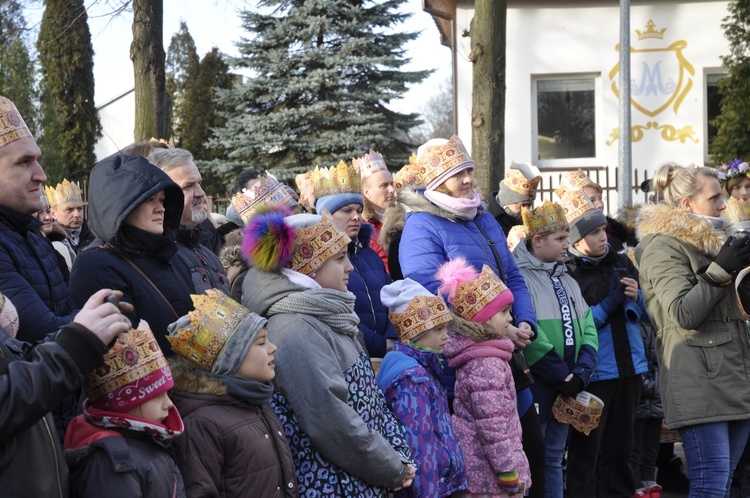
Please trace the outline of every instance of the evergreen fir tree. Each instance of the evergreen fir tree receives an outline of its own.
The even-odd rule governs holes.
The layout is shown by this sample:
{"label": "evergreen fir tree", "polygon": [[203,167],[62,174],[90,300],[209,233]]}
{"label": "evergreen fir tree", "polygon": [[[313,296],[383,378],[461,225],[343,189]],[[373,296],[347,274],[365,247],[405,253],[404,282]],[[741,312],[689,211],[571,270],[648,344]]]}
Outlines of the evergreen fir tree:
{"label": "evergreen fir tree", "polygon": [[726,162],[736,157],[746,159],[750,158],[750,143],[747,139],[750,134],[750,87],[747,82],[750,81],[750,0],[737,0],[728,5],[729,15],[724,20],[722,27],[729,42],[729,55],[722,57],[723,64],[728,70],[728,76],[719,80],[719,91],[722,96],[720,114],[712,123],[717,129],[717,134],[708,147],[713,155],[716,163]]}
{"label": "evergreen fir tree", "polygon": [[16,0],[0,0],[0,94],[12,100],[16,106],[33,133],[36,133],[37,110],[36,106],[37,94],[35,80],[35,64],[30,55],[29,44],[26,34],[27,28],[21,4]]}
{"label": "evergreen fir tree", "polygon": [[401,97],[409,85],[422,81],[430,71],[402,71],[406,62],[404,44],[418,35],[404,30],[403,23],[411,16],[398,11],[405,0],[266,0],[261,2],[258,11],[246,11],[241,14],[247,37],[237,44],[241,55],[235,61],[235,68],[254,74],[245,83],[229,91],[220,91],[220,102],[233,112],[226,112],[227,123],[216,130],[211,145],[225,148],[232,159],[245,160],[264,168],[286,168],[303,165],[331,165],[341,159],[351,160],[373,148],[382,153],[388,163],[397,167],[407,162],[413,146],[406,137],[409,130],[420,123],[417,114],[402,114],[387,108],[390,102]]}
{"label": "evergreen fir tree", "polygon": [[179,146],[183,147],[180,141],[184,133],[183,127],[184,123],[190,123],[185,118],[184,102],[188,81],[197,77],[200,62],[194,41],[185,22],[181,21],[179,31],[172,36],[166,58],[166,91],[171,104],[170,134],[174,136]]}
{"label": "evergreen fir tree", "polygon": [[42,75],[41,88],[41,135],[38,141],[43,153],[45,170],[51,184],[65,177],[72,180],[83,180],[95,162],[94,144],[102,132],[94,101],[93,50],[83,0],[45,0],[45,11],[42,19],[37,46]]}

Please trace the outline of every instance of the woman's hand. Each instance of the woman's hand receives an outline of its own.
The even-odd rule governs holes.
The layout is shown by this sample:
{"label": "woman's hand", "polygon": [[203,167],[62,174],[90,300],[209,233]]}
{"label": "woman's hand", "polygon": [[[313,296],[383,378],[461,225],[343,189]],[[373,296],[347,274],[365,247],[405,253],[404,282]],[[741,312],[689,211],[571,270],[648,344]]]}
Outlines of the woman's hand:
{"label": "woman's hand", "polygon": [[531,343],[531,338],[533,335],[533,331],[530,325],[526,322],[521,322],[517,327],[509,324],[506,336],[512,341],[516,348],[522,349]]}

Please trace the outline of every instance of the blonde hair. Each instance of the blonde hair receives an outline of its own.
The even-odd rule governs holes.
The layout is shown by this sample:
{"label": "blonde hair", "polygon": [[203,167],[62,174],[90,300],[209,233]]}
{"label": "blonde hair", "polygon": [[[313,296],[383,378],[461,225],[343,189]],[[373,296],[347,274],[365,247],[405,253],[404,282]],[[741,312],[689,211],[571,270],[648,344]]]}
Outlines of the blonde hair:
{"label": "blonde hair", "polygon": [[660,167],[656,174],[651,180],[651,184],[656,192],[661,198],[663,203],[672,208],[680,208],[682,200],[686,198],[692,198],[699,192],[698,183],[698,177],[710,177],[718,180],[718,176],[715,169],[705,167],[687,168],[674,163],[666,163]]}

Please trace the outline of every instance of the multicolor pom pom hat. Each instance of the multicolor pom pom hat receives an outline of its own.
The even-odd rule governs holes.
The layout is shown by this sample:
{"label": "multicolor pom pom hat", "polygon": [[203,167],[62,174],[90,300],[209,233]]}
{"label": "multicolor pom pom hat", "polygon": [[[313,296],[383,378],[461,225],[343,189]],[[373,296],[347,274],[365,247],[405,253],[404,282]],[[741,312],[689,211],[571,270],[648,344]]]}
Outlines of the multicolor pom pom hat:
{"label": "multicolor pom pom hat", "polygon": [[13,102],[5,97],[0,96],[0,148],[4,147],[16,141],[32,136],[31,132],[21,116]]}
{"label": "multicolor pom pom hat", "polygon": [[244,232],[242,252],[252,265],[264,271],[278,271],[286,267],[309,276],[350,243],[351,239],[340,227],[328,212],[324,211],[322,215],[304,214],[292,215],[286,210],[271,209],[259,213],[251,219]]}
{"label": "multicolor pom pom hat", "polygon": [[436,276],[441,285],[438,290],[442,294],[446,295],[456,313],[462,318],[472,322],[483,323],[492,318],[495,314],[514,302],[514,296],[510,290],[488,265],[483,265],[482,272],[478,272],[463,258],[457,258],[443,264],[439,269]]}
{"label": "multicolor pom pom hat", "polygon": [[141,321],[139,327],[119,336],[114,345],[104,356],[104,364],[89,374],[84,381],[84,387],[88,395],[88,403],[97,409],[113,412],[124,413],[136,408],[146,402],[171,389],[174,384],[169,366],[155,338],[145,322]]}
{"label": "multicolor pom pom hat", "polygon": [[420,335],[432,329],[446,325],[453,321],[453,315],[442,297],[433,295],[416,281],[407,278],[402,280],[398,280],[381,288],[381,300],[389,309],[388,317],[398,332],[401,342],[411,341],[418,339]]}
{"label": "multicolor pom pom hat", "polygon": [[432,139],[419,147],[416,160],[417,172],[428,190],[433,190],[452,176],[466,169],[476,167],[462,141],[457,135],[453,135],[449,140],[443,139]]}

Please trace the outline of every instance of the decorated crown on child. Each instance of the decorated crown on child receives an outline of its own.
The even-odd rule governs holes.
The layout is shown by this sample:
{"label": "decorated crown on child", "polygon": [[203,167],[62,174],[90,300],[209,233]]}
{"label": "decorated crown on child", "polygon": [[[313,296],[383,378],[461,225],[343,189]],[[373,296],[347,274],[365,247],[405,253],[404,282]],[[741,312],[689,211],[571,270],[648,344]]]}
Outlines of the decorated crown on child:
{"label": "decorated crown on child", "polygon": [[246,224],[251,217],[257,212],[260,207],[270,205],[280,205],[286,208],[291,209],[298,205],[298,202],[289,194],[284,185],[271,175],[267,174],[269,176],[260,176],[255,184],[249,189],[244,189],[233,196],[231,200],[232,205]]}
{"label": "decorated crown on child", "polygon": [[563,207],[556,203],[551,202],[547,200],[540,206],[535,209],[522,208],[522,216],[526,237],[530,239],[537,235],[542,236],[568,228],[569,226]]}
{"label": "decorated crown on child", "polygon": [[582,189],[570,190],[559,190],[555,192],[561,199],[561,204],[564,210],[567,221],[571,223],[589,210],[596,209],[592,202]]}

